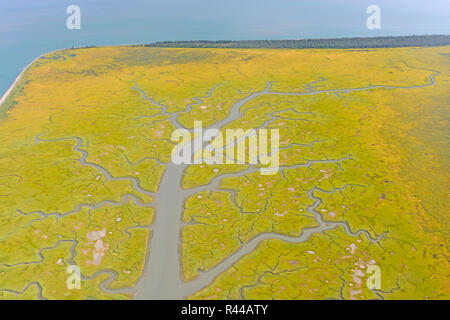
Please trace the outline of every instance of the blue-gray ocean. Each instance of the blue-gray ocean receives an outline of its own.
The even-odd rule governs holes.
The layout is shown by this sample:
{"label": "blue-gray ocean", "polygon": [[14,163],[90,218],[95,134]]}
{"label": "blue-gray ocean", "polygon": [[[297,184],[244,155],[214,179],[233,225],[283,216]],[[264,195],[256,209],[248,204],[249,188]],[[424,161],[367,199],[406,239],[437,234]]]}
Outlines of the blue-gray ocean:
{"label": "blue-gray ocean", "polygon": [[[40,54],[54,50],[73,46],[131,44],[145,43],[162,40],[208,40],[279,39],[315,38],[422,34],[450,34],[450,2],[446,0],[395,0],[320,0],[160,0],[0,0],[0,97],[4,93],[24,67]],[[366,25],[367,14],[365,9],[372,4],[377,4],[381,9],[382,30],[367,30]],[[69,5],[78,5],[81,10],[81,30],[68,30],[66,26],[67,15],[66,10]]]}

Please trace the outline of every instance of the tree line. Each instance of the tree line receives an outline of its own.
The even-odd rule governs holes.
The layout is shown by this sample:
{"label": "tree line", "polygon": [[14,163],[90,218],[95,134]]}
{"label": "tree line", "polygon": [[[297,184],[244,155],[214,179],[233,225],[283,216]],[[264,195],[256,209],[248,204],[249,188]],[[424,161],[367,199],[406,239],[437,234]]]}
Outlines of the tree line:
{"label": "tree line", "polygon": [[411,36],[362,37],[346,38],[322,39],[307,39],[285,40],[249,40],[235,41],[231,40],[211,41],[204,40],[190,41],[162,41],[141,45],[147,47],[166,47],[189,48],[278,48],[301,49],[356,49],[379,48],[402,47],[420,47],[441,46],[450,45],[450,35],[422,35],[420,36],[415,35]]}

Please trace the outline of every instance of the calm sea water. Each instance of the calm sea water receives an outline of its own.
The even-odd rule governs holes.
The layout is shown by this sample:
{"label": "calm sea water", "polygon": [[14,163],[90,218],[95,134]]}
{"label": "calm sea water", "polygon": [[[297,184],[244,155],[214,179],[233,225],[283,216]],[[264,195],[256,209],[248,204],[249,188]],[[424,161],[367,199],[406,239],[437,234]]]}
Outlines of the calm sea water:
{"label": "calm sea water", "polygon": [[[361,0],[204,0],[68,0],[0,0],[0,96],[4,93],[23,68],[36,57],[45,52],[74,46],[128,44],[146,43],[160,40],[283,39],[424,34],[450,34],[450,0],[429,0],[425,2],[421,0],[373,0],[369,1]],[[367,30],[366,25],[366,8],[373,3],[381,7],[382,30]],[[81,8],[81,30],[67,30],[66,25],[66,8],[73,3]]]}

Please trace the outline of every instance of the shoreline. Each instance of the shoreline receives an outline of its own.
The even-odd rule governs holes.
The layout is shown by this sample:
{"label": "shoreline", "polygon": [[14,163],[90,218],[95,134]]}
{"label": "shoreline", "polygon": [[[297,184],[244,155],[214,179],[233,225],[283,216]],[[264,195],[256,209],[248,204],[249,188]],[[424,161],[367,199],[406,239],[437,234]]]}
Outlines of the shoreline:
{"label": "shoreline", "polygon": [[27,69],[28,69],[36,62],[43,57],[49,54],[64,50],[66,49],[58,49],[48,52],[44,53],[40,55],[23,68],[22,70],[17,76],[13,82],[3,95],[1,96],[0,101],[0,109],[3,104],[9,96],[13,90],[16,85],[19,81]]}
{"label": "shoreline", "polygon": [[[9,96],[18,82],[21,78],[27,69],[29,68],[37,61],[41,58],[49,54],[55,53],[60,51],[76,49],[84,48],[82,47],[77,47],[75,48],[66,48],[58,49],[47,52],[41,54],[23,68],[19,74],[16,77],[13,82],[3,94],[0,99],[0,111],[3,104]],[[136,45],[131,44],[126,44],[124,45],[112,45],[96,46],[92,48],[112,47],[134,46]]]}

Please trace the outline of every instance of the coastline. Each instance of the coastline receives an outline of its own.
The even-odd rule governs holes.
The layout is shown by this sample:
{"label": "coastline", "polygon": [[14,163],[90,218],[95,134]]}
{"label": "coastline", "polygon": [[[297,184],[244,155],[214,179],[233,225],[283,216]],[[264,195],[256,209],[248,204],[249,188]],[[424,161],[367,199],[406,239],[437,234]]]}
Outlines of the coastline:
{"label": "coastline", "polygon": [[[22,69],[22,70],[17,76],[13,82],[0,98],[0,115],[1,113],[1,109],[3,104],[7,99],[8,98],[23,75],[31,66],[41,58],[47,55],[61,51],[75,49],[80,49],[78,48],[61,48],[63,49],[58,49],[47,52],[41,54]],[[112,47],[134,46],[131,44],[127,44],[121,45],[123,44],[119,45],[113,45],[97,46],[100,47],[109,47],[114,46]],[[0,117],[1,119],[1,114]]]}
{"label": "coastline", "polygon": [[44,53],[40,55],[22,69],[22,70],[11,85],[7,90],[2,96],[0,99],[0,109],[3,104],[9,96],[27,69],[28,69],[37,61],[41,58],[49,54],[64,50],[66,49],[58,49],[48,52]]}

